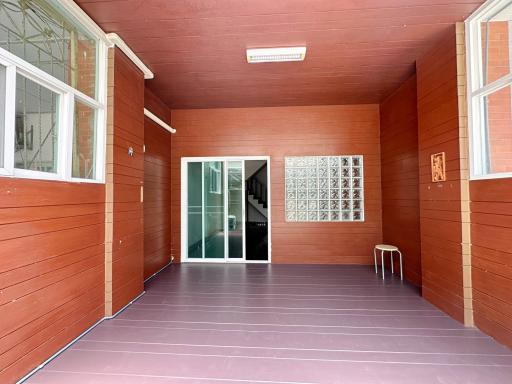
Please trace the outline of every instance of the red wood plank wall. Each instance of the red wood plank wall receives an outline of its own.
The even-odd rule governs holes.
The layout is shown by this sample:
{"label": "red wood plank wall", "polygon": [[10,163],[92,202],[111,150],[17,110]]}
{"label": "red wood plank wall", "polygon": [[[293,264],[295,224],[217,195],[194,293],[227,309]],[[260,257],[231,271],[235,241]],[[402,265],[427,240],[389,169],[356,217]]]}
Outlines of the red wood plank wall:
{"label": "red wood plank wall", "polygon": [[13,383],[104,316],[104,209],[105,187],[101,184],[86,184],[20,179],[0,177],[0,383]]}
{"label": "red wood plank wall", "polygon": [[[421,235],[422,288],[424,297],[461,322],[464,318],[463,303],[461,207],[459,133],[456,53],[455,25],[452,31],[417,62],[419,165]],[[431,183],[430,154],[444,151],[446,154],[447,182]]]}
{"label": "red wood plank wall", "polygon": [[475,325],[495,338],[499,341],[512,347],[512,204],[512,179],[505,179],[470,181],[471,213],[472,264],[473,301]]}
{"label": "red wood plank wall", "polygon": [[404,255],[404,277],[417,286],[421,286],[421,262],[418,165],[418,125],[417,114],[416,75],[407,80],[391,95],[380,106],[381,139],[382,211],[383,239],[384,243],[391,244],[398,246]]}
{"label": "red wood plank wall", "polygon": [[[171,228],[171,134],[148,118],[144,120],[144,139],[145,145],[144,170],[144,278],[148,278],[170,262],[172,253],[171,242],[172,237]],[[145,106],[153,113],[166,122],[170,124],[171,111],[153,93],[146,89],[145,94]]]}
{"label": "red wood plank wall", "polygon": [[[112,313],[116,312],[143,291],[143,254],[144,250],[143,207],[141,200],[141,190],[144,178],[144,155],[143,151],[144,137],[144,80],[143,75],[137,68],[120,50],[116,48],[114,60],[113,160],[113,230],[112,253]],[[128,147],[133,147],[136,154],[132,157],[128,155]]]}
{"label": "red wood plank wall", "polygon": [[[378,105],[347,105],[343,106],[316,106],[193,110],[172,110],[172,122],[177,131],[172,140],[172,183],[173,251],[176,258],[180,257],[180,158],[186,156],[234,156],[271,155],[272,229],[272,263],[341,263],[368,264],[373,263],[372,249],[374,245],[382,240],[381,217],[381,199],[379,109]],[[284,155],[338,155],[343,154],[364,154],[365,177],[366,221],[362,223],[286,223],[284,217]]]}

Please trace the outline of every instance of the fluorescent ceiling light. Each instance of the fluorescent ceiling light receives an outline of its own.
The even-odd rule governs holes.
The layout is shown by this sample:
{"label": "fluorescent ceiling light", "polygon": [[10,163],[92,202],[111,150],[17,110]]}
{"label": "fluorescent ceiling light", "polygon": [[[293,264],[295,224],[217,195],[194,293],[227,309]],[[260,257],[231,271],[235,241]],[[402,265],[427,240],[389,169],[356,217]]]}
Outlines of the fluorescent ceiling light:
{"label": "fluorescent ceiling light", "polygon": [[247,49],[247,63],[281,62],[298,61],[303,61],[305,57],[306,51],[306,47],[283,47],[281,48],[269,48]]}

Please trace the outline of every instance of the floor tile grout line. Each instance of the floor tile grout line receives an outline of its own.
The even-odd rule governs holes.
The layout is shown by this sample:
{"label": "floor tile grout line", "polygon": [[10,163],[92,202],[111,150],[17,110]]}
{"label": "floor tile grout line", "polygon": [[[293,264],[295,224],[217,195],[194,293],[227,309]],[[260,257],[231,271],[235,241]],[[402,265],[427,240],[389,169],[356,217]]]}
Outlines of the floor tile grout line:
{"label": "floor tile grout line", "polygon": [[372,336],[399,337],[408,337],[431,338],[459,338],[482,339],[489,339],[488,336],[458,335],[426,335],[402,334],[356,333],[328,332],[295,331],[285,331],[263,330],[230,329],[206,328],[169,327],[159,327],[119,325],[105,325],[102,327],[113,327],[111,328],[119,327],[130,328],[153,329],[181,330],[204,331],[231,332],[258,333],[296,334],[308,334],[325,335]]}
{"label": "floor tile grout line", "polygon": [[[474,356],[497,357],[512,357],[512,353],[506,354],[500,354],[490,353],[486,354],[472,353],[444,352],[430,352],[408,351],[373,350],[340,349],[314,348],[302,348],[280,347],[249,346],[239,345],[206,344],[171,343],[153,342],[125,341],[109,341],[90,339],[85,339],[81,342],[92,343],[90,342],[105,343],[134,344],[150,345],[173,346],[179,346],[205,348],[218,348],[233,349],[237,348],[244,349],[255,349],[285,351],[322,352],[336,352],[359,353],[392,354],[432,355],[461,356]],[[78,347],[73,347],[74,350],[79,350],[82,348]]]}
{"label": "floor tile grout line", "polygon": [[497,367],[508,367],[512,368],[512,364],[508,365],[502,364],[485,364],[463,363],[435,363],[413,362],[384,361],[372,360],[339,359],[326,359],[304,358],[276,357],[277,356],[265,357],[259,356],[237,355],[204,354],[182,353],[158,352],[128,351],[113,351],[97,349],[76,348],[69,351],[100,352],[134,354],[155,355],[186,356],[209,357],[214,357],[236,359],[250,359],[273,360],[309,361],[328,362],[368,363],[383,364],[423,365],[434,366],[446,366]]}
{"label": "floor tile grout line", "polygon": [[415,330],[434,330],[441,331],[462,330],[465,328],[436,328],[414,327],[396,327],[358,326],[336,325],[322,325],[300,324],[288,324],[266,323],[247,323],[225,322],[211,322],[193,321],[171,320],[136,319],[123,319],[125,318],[117,320],[128,321],[150,321],[164,323],[173,323],[196,324],[208,324],[231,325],[260,326],[290,327],[305,327],[328,328],[337,328],[360,329],[392,329]]}
{"label": "floor tile grout line", "polygon": [[213,378],[209,377],[205,378],[199,377],[175,376],[171,375],[164,375],[130,374],[126,374],[107,372],[109,373],[101,372],[93,372],[73,371],[69,371],[55,370],[49,369],[46,371],[50,372],[67,374],[71,373],[76,374],[91,375],[112,376],[135,377],[162,378],[168,379],[191,380],[206,380],[215,381],[252,383],[259,384],[321,384],[318,382],[311,382],[283,381],[279,381],[271,380],[273,381],[263,380],[255,380],[219,378]]}
{"label": "floor tile grout line", "polygon": [[416,312],[420,311],[425,312],[440,312],[434,309],[382,309],[360,308],[335,308],[313,307],[293,307],[259,306],[255,306],[217,305],[182,304],[153,303],[144,303],[140,302],[138,303],[134,303],[134,307],[141,306],[160,306],[158,305],[169,307],[190,307],[213,308],[235,308],[258,309],[286,309],[292,310],[296,309],[311,310],[318,310],[341,311],[379,311],[402,312]]}

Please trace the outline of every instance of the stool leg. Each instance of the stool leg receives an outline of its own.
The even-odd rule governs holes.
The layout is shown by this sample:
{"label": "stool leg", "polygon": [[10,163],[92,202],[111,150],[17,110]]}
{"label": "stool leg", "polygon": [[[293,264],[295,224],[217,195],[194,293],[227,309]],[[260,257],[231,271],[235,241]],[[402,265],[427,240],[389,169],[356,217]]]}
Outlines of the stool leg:
{"label": "stool leg", "polygon": [[394,274],[394,262],[393,255],[393,251],[389,252],[391,253],[391,273]]}
{"label": "stool leg", "polygon": [[375,247],[373,251],[374,255],[374,261],[375,273],[378,274],[377,259],[376,253],[376,249]]}
{"label": "stool leg", "polygon": [[403,280],[403,274],[402,259],[402,254],[399,250],[398,252],[400,257],[400,275],[402,282]]}
{"label": "stool leg", "polygon": [[385,278],[385,274],[384,276],[385,271],[384,258],[384,251],[381,251],[381,255],[382,271],[382,277],[383,281]]}

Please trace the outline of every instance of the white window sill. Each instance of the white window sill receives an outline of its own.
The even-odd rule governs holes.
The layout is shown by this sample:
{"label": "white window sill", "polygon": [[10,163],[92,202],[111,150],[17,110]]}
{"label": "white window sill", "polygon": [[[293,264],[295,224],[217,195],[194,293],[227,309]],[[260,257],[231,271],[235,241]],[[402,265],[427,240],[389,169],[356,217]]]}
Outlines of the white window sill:
{"label": "white window sill", "polygon": [[497,173],[481,175],[471,175],[470,180],[471,181],[486,180],[501,179],[508,178],[512,178],[512,172],[507,172],[505,173]]}

